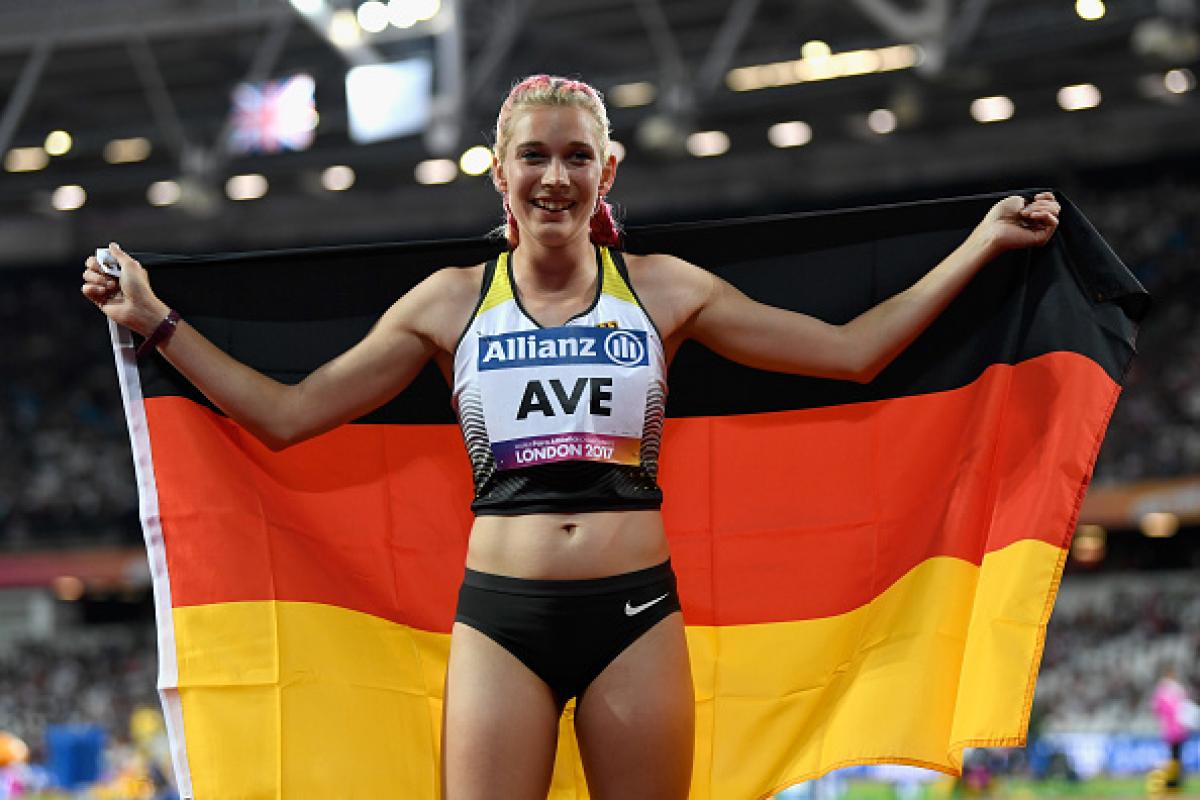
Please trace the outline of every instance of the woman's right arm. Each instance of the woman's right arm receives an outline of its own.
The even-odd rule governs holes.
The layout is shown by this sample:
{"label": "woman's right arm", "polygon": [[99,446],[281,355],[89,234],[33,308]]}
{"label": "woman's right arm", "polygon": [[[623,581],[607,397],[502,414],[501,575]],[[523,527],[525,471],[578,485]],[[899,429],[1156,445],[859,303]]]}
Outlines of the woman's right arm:
{"label": "woman's right arm", "polygon": [[[181,319],[175,332],[158,350],[215,405],[272,449],[278,450],[336,427],[385,403],[410,383],[439,348],[439,333],[448,318],[455,320],[465,287],[460,269],[436,272],[396,301],[362,340],[294,385],[283,384],[233,359]],[[151,292],[146,270],[114,243],[109,249],[123,267],[119,282],[100,271],[94,258],[87,259],[82,292],[111,319],[143,335],[149,335],[167,315],[169,308]]]}

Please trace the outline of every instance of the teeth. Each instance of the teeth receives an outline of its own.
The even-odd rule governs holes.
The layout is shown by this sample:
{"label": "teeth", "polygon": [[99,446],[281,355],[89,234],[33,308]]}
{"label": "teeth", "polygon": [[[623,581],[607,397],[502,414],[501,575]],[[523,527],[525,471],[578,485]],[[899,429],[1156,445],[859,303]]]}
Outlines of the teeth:
{"label": "teeth", "polygon": [[561,211],[571,207],[574,203],[567,201],[534,200],[533,204],[546,210],[553,211]]}

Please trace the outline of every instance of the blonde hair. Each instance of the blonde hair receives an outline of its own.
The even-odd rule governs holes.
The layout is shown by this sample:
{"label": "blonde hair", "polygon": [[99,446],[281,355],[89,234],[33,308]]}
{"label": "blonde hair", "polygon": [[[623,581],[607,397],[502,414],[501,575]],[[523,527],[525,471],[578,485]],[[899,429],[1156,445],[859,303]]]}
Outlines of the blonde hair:
{"label": "blonde hair", "polygon": [[[567,106],[580,108],[586,111],[593,122],[600,145],[600,158],[607,158],[610,138],[610,124],[604,103],[599,92],[587,83],[558,76],[539,74],[528,77],[514,85],[501,107],[497,117],[495,153],[497,160],[503,161],[512,136],[512,129],[519,109],[540,106]],[[598,244],[614,246],[619,243],[620,230],[612,215],[612,208],[601,195],[597,200],[591,223],[591,240]],[[502,232],[511,247],[516,248],[519,238],[517,224],[505,197],[504,204],[507,222],[496,232]]]}

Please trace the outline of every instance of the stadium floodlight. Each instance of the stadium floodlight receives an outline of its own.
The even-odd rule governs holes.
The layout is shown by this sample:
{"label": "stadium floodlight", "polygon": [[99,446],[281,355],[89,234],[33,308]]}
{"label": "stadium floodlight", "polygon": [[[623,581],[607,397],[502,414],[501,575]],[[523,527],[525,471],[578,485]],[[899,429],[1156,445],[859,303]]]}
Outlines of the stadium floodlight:
{"label": "stadium floodlight", "polygon": [[325,190],[339,192],[349,190],[355,183],[356,175],[353,169],[346,165],[335,165],[327,168],[322,172],[321,181]]}
{"label": "stadium floodlight", "polygon": [[1183,94],[1193,89],[1196,85],[1196,79],[1194,74],[1189,70],[1185,68],[1169,70],[1163,77],[1163,84],[1166,89],[1173,94]]}
{"label": "stadium floodlight", "polygon": [[1065,86],[1059,89],[1057,95],[1057,103],[1063,110],[1072,111],[1093,108],[1099,105],[1101,101],[1101,93],[1095,85],[1089,83]]}
{"label": "stadium floodlight", "polygon": [[803,146],[811,142],[813,134],[811,126],[806,122],[793,120],[771,125],[767,132],[768,141],[777,148],[787,148]]}
{"label": "stadium floodlight", "polygon": [[1106,7],[1103,0],[1076,0],[1075,7],[1075,11],[1080,18],[1087,21],[1093,21],[1101,19],[1106,14]]}
{"label": "stadium floodlight", "polygon": [[103,156],[108,163],[113,164],[135,163],[146,160],[149,156],[152,149],[151,142],[144,136],[110,140],[104,147]]}
{"label": "stadium floodlight", "polygon": [[60,156],[64,155],[70,151],[73,145],[73,140],[69,133],[63,130],[53,130],[46,136],[43,147],[47,153],[52,156]]}
{"label": "stadium floodlight", "polygon": [[491,149],[483,145],[476,145],[465,151],[459,159],[459,167],[466,175],[478,176],[488,172],[491,167],[493,154]]}
{"label": "stadium floodlight", "polygon": [[42,147],[20,147],[11,149],[5,155],[5,169],[9,172],[29,172],[41,170],[49,164],[49,156]]}
{"label": "stadium floodlight", "polygon": [[657,94],[656,87],[652,83],[645,81],[614,85],[607,94],[613,105],[620,107],[638,107],[647,105],[654,101]]}
{"label": "stadium floodlight", "polygon": [[152,183],[147,190],[147,202],[156,207],[164,207],[173,205],[180,200],[182,193],[180,184],[172,180],[165,180]]}
{"label": "stadium floodlight", "polygon": [[890,134],[896,130],[898,123],[897,115],[892,110],[885,108],[879,108],[870,112],[867,117],[867,126],[873,132],[880,135]]}
{"label": "stadium floodlight", "polygon": [[687,148],[689,153],[694,156],[700,158],[720,156],[727,152],[730,147],[730,138],[725,132],[716,130],[693,132],[687,138]]}
{"label": "stadium floodlight", "polygon": [[54,209],[61,211],[71,211],[79,209],[86,203],[87,195],[83,187],[79,185],[63,185],[55,189],[51,197],[51,203]]}
{"label": "stadium floodlight", "polygon": [[227,181],[225,187],[226,193],[229,198],[236,201],[259,199],[268,192],[268,180],[262,174],[242,174],[230,177]]}
{"label": "stadium floodlight", "polygon": [[989,123],[1008,120],[1013,116],[1015,109],[1013,101],[1008,97],[1001,95],[978,98],[971,103],[970,110],[971,115],[978,123]]}
{"label": "stadium floodlight", "polygon": [[455,179],[459,172],[457,164],[449,159],[432,159],[419,162],[416,166],[414,172],[415,180],[424,185],[437,185],[449,183]]}

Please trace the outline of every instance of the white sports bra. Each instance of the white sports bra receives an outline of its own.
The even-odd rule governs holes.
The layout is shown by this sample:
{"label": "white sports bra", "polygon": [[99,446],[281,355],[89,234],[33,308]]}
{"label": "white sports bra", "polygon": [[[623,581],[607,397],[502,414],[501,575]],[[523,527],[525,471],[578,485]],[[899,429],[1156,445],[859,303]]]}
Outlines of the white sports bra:
{"label": "white sports bra", "polygon": [[656,477],[666,395],[664,351],[659,333],[635,295],[621,253],[597,246],[597,291],[591,307],[557,327],[541,327],[524,309],[510,271],[511,253],[504,253],[485,267],[479,303],[454,353],[454,402],[473,469],[476,496],[471,508],[478,514],[514,514],[660,508],[662,496]]}

